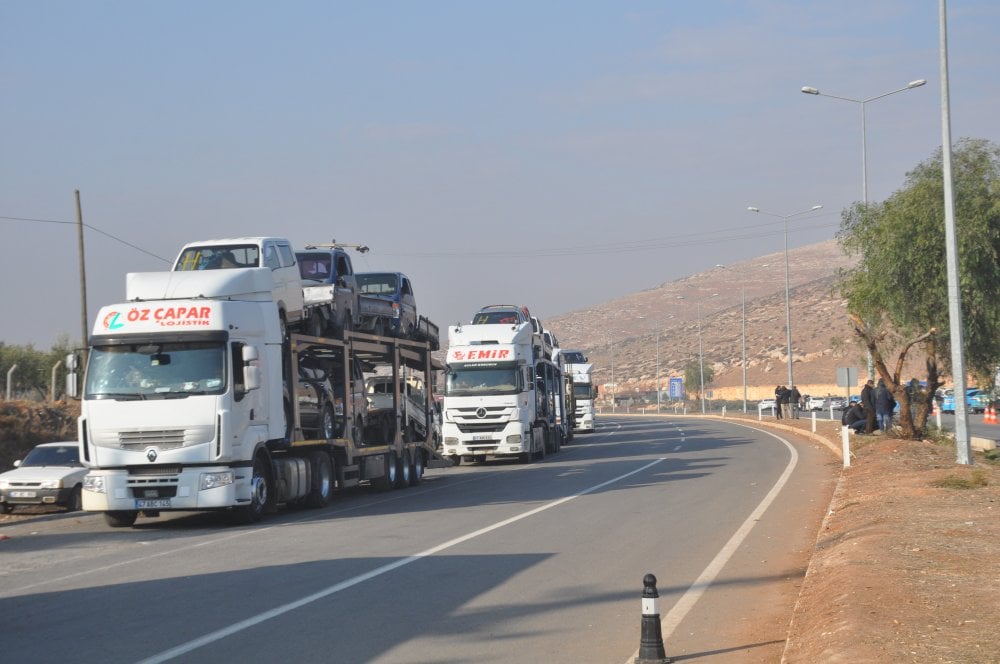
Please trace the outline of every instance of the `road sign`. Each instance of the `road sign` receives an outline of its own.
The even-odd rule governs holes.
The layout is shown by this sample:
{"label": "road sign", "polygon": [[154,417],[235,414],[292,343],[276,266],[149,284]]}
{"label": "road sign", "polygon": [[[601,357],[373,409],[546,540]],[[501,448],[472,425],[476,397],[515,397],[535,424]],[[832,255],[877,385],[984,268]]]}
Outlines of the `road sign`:
{"label": "road sign", "polygon": [[683,379],[680,377],[671,377],[669,380],[669,397],[672,399],[683,399]]}
{"label": "road sign", "polygon": [[858,382],[859,369],[852,367],[839,367],[836,369],[837,381],[837,385],[841,387],[848,387],[856,386]]}

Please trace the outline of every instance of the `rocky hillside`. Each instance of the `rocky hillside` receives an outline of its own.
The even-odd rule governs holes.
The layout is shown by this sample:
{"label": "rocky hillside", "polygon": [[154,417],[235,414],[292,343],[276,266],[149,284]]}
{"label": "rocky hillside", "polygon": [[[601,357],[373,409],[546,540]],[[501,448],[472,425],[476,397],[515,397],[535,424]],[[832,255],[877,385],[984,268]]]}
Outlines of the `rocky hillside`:
{"label": "rocky hillside", "polygon": [[[755,400],[772,393],[776,384],[787,384],[784,254],[780,252],[730,266],[716,268],[579,311],[545,319],[545,325],[554,331],[563,347],[583,349],[594,364],[604,394],[610,393],[612,356],[617,396],[655,390],[657,354],[662,387],[666,389],[667,377],[682,375],[685,363],[699,358],[699,314],[704,365],[714,367],[716,377],[711,386],[715,398],[742,399],[743,376],[741,348],[744,298],[746,315],[747,379],[749,398]],[[853,265],[834,240],[789,250],[789,272],[794,381],[805,394],[844,393],[836,384],[836,367],[857,367],[864,375],[867,356],[854,339],[844,303],[836,287],[838,271]]]}

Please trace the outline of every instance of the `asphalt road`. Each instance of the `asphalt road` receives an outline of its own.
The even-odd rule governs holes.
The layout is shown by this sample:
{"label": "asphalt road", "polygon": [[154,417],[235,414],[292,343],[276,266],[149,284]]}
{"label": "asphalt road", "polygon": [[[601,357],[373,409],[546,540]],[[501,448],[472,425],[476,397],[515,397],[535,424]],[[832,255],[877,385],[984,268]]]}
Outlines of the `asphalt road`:
{"label": "asphalt road", "polygon": [[179,514],[139,521],[135,529],[108,529],[99,515],[77,513],[21,521],[0,528],[0,654],[4,661],[145,662],[615,662],[631,661],[639,647],[642,577],[649,571],[658,578],[663,635],[668,655],[705,662],[778,661],[797,591],[839,466],[827,450],[733,423],[687,419],[656,420],[603,417],[598,432],[577,438],[560,453],[530,465],[498,462],[429,471],[418,487],[383,494],[367,489],[346,491],[324,510],[284,510],[253,527],[234,527],[220,514]]}

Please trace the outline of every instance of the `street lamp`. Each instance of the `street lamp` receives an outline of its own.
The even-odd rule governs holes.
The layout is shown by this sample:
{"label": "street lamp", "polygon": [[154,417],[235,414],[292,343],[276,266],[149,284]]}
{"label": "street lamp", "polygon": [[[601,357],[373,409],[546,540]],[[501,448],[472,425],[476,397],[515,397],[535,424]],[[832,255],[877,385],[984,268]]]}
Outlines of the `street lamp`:
{"label": "street lamp", "polygon": [[749,211],[783,219],[784,235],[784,259],[786,314],[788,384],[789,390],[794,385],[792,363],[792,338],[790,316],[789,277],[788,244],[788,219],[793,217],[811,212],[822,208],[822,205],[815,205],[808,209],[786,215],[763,211],[756,207],[748,206]]}
{"label": "street lamp", "polygon": [[[741,352],[743,383],[743,410],[744,414],[748,412],[747,361],[746,321],[745,280],[741,279],[741,302],[742,314],[741,321],[742,339]],[[732,269],[725,265],[716,263],[716,267],[731,271]],[[770,264],[763,264],[759,268],[767,268]]]}
{"label": "street lamp", "polygon": [[[702,414],[706,414],[705,396],[703,346],[702,342],[701,313],[700,308],[702,300],[718,296],[720,293],[714,293],[704,298],[696,298],[697,316],[698,347],[699,351],[699,361],[700,381],[699,388]],[[677,299],[685,299],[685,296],[677,296]]]}
{"label": "street lamp", "polygon": [[862,168],[863,190],[863,202],[867,205],[868,201],[867,190],[867,167],[866,144],[866,104],[879,99],[925,85],[926,79],[919,79],[910,82],[904,87],[862,100],[823,93],[815,87],[805,86],[800,89],[802,93],[818,96],[823,96],[859,104],[861,108],[862,130]]}
{"label": "street lamp", "polygon": [[[823,96],[859,104],[861,109],[862,131],[862,200],[866,207],[868,203],[867,184],[867,160],[866,137],[866,104],[879,99],[925,85],[926,79],[917,79],[909,83],[904,87],[862,100],[823,93],[815,87],[805,86],[800,89],[802,93],[818,96]],[[869,378],[874,380],[874,370],[872,354],[869,349],[867,360]]]}

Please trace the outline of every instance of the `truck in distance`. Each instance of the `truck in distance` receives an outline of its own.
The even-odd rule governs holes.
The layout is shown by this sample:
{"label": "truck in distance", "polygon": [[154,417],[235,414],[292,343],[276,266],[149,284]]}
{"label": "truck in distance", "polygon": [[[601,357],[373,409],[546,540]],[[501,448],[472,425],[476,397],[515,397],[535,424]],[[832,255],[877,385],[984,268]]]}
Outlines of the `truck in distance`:
{"label": "truck in distance", "polygon": [[572,387],[575,406],[575,417],[574,430],[582,432],[594,430],[596,409],[594,404],[597,396],[597,389],[592,380],[593,366],[581,351],[573,350],[562,350],[561,355],[565,364],[565,370],[572,378]]}

